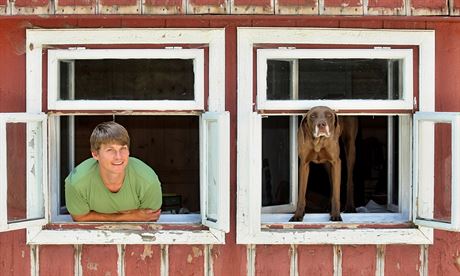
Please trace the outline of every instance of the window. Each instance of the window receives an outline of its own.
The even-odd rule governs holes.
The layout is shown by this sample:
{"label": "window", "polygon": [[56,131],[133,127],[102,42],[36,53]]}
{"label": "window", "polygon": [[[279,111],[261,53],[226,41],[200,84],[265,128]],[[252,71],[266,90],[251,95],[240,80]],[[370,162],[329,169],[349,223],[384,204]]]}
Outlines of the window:
{"label": "window", "polygon": [[[454,134],[457,122],[453,118],[441,120],[443,127],[433,126],[434,121],[419,124],[417,120],[434,109],[434,33],[430,31],[299,29],[238,28],[238,35],[238,209],[237,226],[239,243],[323,243],[342,244],[409,243],[420,244],[432,242],[432,231],[428,221],[439,227],[454,229],[456,225],[455,199],[443,210],[435,210],[433,191],[434,153],[439,147],[430,137],[438,137],[442,132]],[[319,166],[311,166],[307,197],[307,207],[303,222],[289,222],[297,204],[298,166],[296,134],[300,117],[310,108],[318,105],[329,106],[343,116],[357,116],[359,123],[354,181],[356,213],[341,213],[342,222],[329,222],[329,180],[326,172]],[[453,190],[457,183],[453,175],[446,185]],[[446,160],[456,166],[457,160]],[[417,204],[423,202],[423,208],[416,208]],[[416,129],[423,126],[423,135]],[[457,142],[452,139],[452,151]],[[417,190],[418,185],[425,187]]]}
{"label": "window", "polygon": [[[213,29],[175,30],[143,29],[89,30],[28,30],[27,37],[30,48],[27,52],[27,113],[20,116],[28,119],[45,118],[40,132],[29,130],[29,122],[14,128],[9,123],[1,129],[11,133],[7,142],[14,145],[26,142],[31,147],[31,134],[38,142],[43,140],[42,157],[49,155],[49,164],[30,149],[20,151],[27,155],[28,166],[41,172],[27,177],[25,184],[27,195],[18,209],[8,202],[11,211],[4,228],[8,228],[16,222],[14,210],[20,210],[17,221],[31,221],[38,218],[28,229],[28,239],[30,243],[44,244],[49,243],[225,243],[225,232],[229,232],[229,114],[225,110],[225,62],[219,58],[223,56],[224,42],[223,30]],[[149,224],[120,223],[113,229],[104,223],[88,224],[85,231],[72,222],[65,208],[64,179],[73,167],[90,156],[89,135],[96,124],[112,119],[125,125],[131,137],[131,155],[140,158],[154,169],[162,181],[163,199],[162,214],[156,226]],[[41,81],[45,76],[47,89],[42,91]],[[32,215],[27,212],[33,207],[39,207]],[[47,98],[46,108],[42,109],[42,101]],[[36,177],[49,174],[49,180]],[[14,140],[13,135],[18,136],[24,140]],[[1,170],[16,172],[9,167]],[[18,163],[9,159],[8,165]]]}

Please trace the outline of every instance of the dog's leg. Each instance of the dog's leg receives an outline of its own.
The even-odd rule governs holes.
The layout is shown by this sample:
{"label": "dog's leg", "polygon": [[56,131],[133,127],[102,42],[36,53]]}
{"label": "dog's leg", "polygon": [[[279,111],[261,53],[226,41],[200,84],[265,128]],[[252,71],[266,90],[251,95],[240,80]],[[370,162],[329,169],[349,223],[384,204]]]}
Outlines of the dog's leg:
{"label": "dog's leg", "polygon": [[297,207],[294,216],[289,220],[292,221],[302,221],[305,212],[306,202],[306,195],[307,185],[309,173],[310,168],[309,163],[304,160],[301,160],[301,164],[299,167],[299,185],[298,198]]}
{"label": "dog's leg", "polygon": [[331,164],[332,182],[332,189],[331,210],[331,220],[334,221],[341,221],[340,212],[340,196],[341,174],[341,160],[339,159],[335,161],[334,160]]}
{"label": "dog's leg", "polygon": [[344,148],[346,157],[347,165],[347,198],[345,208],[345,212],[355,212],[354,197],[354,193],[353,172],[355,164],[356,156],[356,147],[355,143],[357,134],[358,127],[358,123],[356,117],[350,117],[346,119],[348,128],[346,133],[345,131],[342,136],[342,140],[344,143]]}

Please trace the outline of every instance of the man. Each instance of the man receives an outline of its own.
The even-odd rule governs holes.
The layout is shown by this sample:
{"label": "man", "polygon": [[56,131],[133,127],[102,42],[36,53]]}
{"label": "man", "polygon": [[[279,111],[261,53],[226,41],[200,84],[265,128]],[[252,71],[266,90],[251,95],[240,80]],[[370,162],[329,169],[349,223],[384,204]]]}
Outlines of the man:
{"label": "man", "polygon": [[97,221],[121,222],[126,221],[157,221],[160,215],[162,200],[161,187],[158,177],[150,167],[138,159],[129,156],[130,139],[127,130],[119,124],[114,122],[105,122],[96,126],[91,135],[90,140],[92,157],[84,161],[71,172],[65,181],[66,206],[73,219],[78,222]]}

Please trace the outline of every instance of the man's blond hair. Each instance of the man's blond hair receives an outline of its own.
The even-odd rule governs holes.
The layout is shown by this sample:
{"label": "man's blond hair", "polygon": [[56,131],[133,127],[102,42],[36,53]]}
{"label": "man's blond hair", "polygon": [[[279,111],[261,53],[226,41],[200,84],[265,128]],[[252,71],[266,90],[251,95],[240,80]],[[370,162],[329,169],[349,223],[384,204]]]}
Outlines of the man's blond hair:
{"label": "man's blond hair", "polygon": [[126,129],[121,125],[113,121],[107,121],[109,122],[104,122],[97,125],[94,129],[91,135],[90,140],[91,151],[98,151],[102,144],[114,144],[125,145],[130,146],[130,138],[128,133]]}

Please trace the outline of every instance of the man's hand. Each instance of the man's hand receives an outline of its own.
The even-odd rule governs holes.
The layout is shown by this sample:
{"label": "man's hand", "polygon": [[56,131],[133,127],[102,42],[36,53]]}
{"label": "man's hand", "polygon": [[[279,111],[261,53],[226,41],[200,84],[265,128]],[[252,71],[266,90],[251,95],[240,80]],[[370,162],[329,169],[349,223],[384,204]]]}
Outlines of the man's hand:
{"label": "man's hand", "polygon": [[89,213],[82,215],[72,215],[73,220],[79,222],[153,222],[158,220],[161,213],[161,208],[155,211],[151,209],[133,209],[135,210],[120,211],[122,212],[108,214],[95,212],[96,211],[90,211]]}

